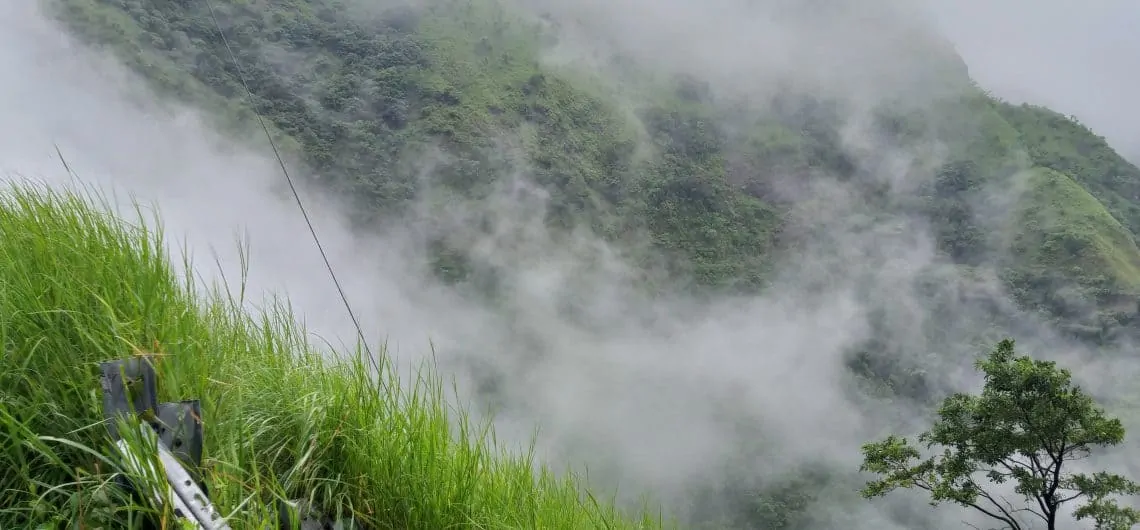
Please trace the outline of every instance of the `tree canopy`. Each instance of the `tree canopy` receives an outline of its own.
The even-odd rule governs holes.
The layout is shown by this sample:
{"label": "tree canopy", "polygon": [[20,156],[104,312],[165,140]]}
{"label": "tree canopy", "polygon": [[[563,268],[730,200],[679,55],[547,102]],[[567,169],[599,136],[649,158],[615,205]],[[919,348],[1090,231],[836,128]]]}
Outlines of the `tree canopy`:
{"label": "tree canopy", "polygon": [[[1118,419],[1108,417],[1094,399],[1073,383],[1071,373],[1053,363],[1015,354],[1013,340],[1006,339],[976,365],[986,376],[981,395],[955,394],[943,400],[932,427],[918,436],[917,442],[935,454],[923,460],[919,447],[905,438],[894,435],[863,446],[864,462],[860,470],[880,474],[881,478],[868,482],[862,492],[867,499],[882,496],[898,488],[916,488],[929,492],[933,504],[949,501],[975,510],[1015,530],[1029,528],[1027,520],[1039,519],[1050,529],[1056,529],[1063,505],[1074,501],[1083,502],[1072,514],[1077,520],[1090,519],[1101,529],[1123,530],[1140,523],[1140,511],[1120,505],[1113,496],[1140,493],[1140,485],[1120,475],[1105,472],[1075,473],[1073,462],[1089,457],[1095,448],[1121,444],[1126,432]],[[1024,499],[1025,507],[1015,507],[997,490],[1007,482]]]}

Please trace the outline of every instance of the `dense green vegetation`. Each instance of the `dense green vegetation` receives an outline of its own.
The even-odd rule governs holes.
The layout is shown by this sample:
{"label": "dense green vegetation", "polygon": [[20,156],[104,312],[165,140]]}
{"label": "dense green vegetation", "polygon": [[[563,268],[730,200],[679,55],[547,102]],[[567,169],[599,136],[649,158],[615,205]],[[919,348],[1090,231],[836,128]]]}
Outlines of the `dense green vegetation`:
{"label": "dense green vegetation", "polygon": [[160,400],[201,398],[206,432],[205,476],[213,499],[235,528],[272,528],[274,499],[310,499],[322,513],[354,518],[368,528],[659,528],[651,520],[633,521],[582,493],[574,476],[555,477],[547,468],[534,468],[526,455],[512,455],[495,448],[487,432],[444,404],[443,386],[430,371],[423,371],[415,384],[401,392],[395,370],[384,364],[378,380],[369,379],[369,365],[360,356],[333,363],[310,346],[288,312],[276,308],[256,316],[242,311],[226,292],[206,295],[174,272],[160,234],[148,230],[152,220],[141,218],[132,223],[111,217],[99,197],[18,186],[6,188],[0,198],[0,336],[5,344],[0,364],[0,528],[121,528],[123,523],[138,523],[147,508],[124,499],[113,478],[123,467],[103,427],[97,363],[146,351],[159,353]]}
{"label": "dense green vegetation", "polygon": [[997,107],[998,112],[1020,132],[1021,141],[1035,165],[1052,169],[1070,176],[1103,204],[1116,220],[1129,230],[1134,239],[1140,232],[1140,168],[1127,161],[1107,144],[1104,138],[1094,133],[1074,119],[1042,107],[1003,103]]}
{"label": "dense green vegetation", "polygon": [[[1120,505],[1117,497],[1140,494],[1140,483],[1110,472],[1074,473],[1074,462],[1088,457],[1096,449],[1120,445],[1125,433],[1121,420],[1109,417],[1093,398],[1072,381],[1071,373],[1053,363],[1015,354],[1012,340],[1003,340],[987,358],[977,360],[976,367],[985,374],[985,385],[980,395],[955,394],[943,400],[932,427],[918,436],[916,444],[894,434],[879,442],[864,444],[864,469],[882,476],[864,486],[863,493],[868,498],[880,497],[897,489],[916,488],[928,493],[933,503],[951,502],[975,511],[1011,530],[1022,530],[1043,523],[1048,530],[1062,528],[1067,503],[1078,504],[1072,515],[1078,520],[1091,520],[1099,530],[1128,530],[1140,522],[1140,510]],[[1003,483],[1012,483],[1026,506],[1017,508],[995,489]],[[923,458],[929,449],[934,449],[933,456]]]}
{"label": "dense green vegetation", "polygon": [[[983,297],[940,293],[933,287],[994,270],[1020,308],[1078,340],[1104,346],[1133,333],[1140,293],[1140,172],[1082,124],[1044,108],[1005,103],[977,88],[956,65],[936,69],[940,91],[911,101],[880,102],[863,132],[881,144],[867,154],[844,145],[843,120],[851,112],[843,98],[785,90],[762,102],[717,92],[704,79],[622,62],[622,78],[544,63],[541,51],[558,35],[490,0],[433,0],[396,8],[333,0],[214,0],[215,6],[253,93],[252,107],[265,117],[288,155],[317,184],[348,198],[356,227],[366,230],[484,198],[517,169],[552,193],[546,220],[555,236],[582,225],[618,244],[644,265],[645,288],[679,284],[698,294],[755,292],[768,287],[774,269],[824,232],[887,217],[929,224],[942,262],[923,273],[931,320],[922,326],[932,357],[950,365],[1015,325],[1018,316]],[[107,47],[165,94],[210,111],[218,125],[246,138],[256,134],[250,104],[204,1],[196,0],[50,0],[54,13],[85,41]],[[731,527],[806,528],[813,523],[803,512],[821,490],[852,478],[810,468],[797,479],[767,483],[750,476],[711,489],[719,521]],[[850,355],[848,366],[876,392],[928,404],[940,394],[938,377],[896,351],[889,328],[877,314],[871,319],[877,334]],[[440,230],[428,233],[435,274],[492,291],[494,267],[469,255],[465,240]],[[857,198],[856,215],[817,227],[794,215],[807,187],[823,180],[842,182]],[[916,184],[912,189],[889,182],[891,155],[904,152],[917,158],[903,176]]]}
{"label": "dense green vegetation", "polygon": [[[780,216],[769,204],[734,189],[725,178],[726,139],[710,112],[685,91],[642,109],[650,140],[661,156],[639,164],[637,131],[614,104],[601,96],[602,88],[574,85],[575,76],[544,70],[537,61],[538,34],[517,20],[470,2],[444,3],[422,13],[396,9],[377,20],[308,2],[275,4],[218,2],[255,97],[255,106],[281,131],[296,142],[295,153],[330,186],[353,198],[361,224],[398,216],[419,192],[416,183],[422,172],[410,162],[431,147],[443,147],[450,157],[433,171],[433,183],[477,198],[504,170],[490,149],[501,132],[517,132],[535,181],[554,190],[549,222],[564,226],[583,222],[610,236],[647,233],[658,249],[680,258],[673,263],[703,284],[745,283],[758,286]],[[203,2],[79,1],[61,3],[67,18],[86,38],[115,46],[162,88],[189,101],[228,111],[225,115],[248,121],[240,110],[243,89]],[[303,63],[283,66],[284,58],[304,56]]]}
{"label": "dense green vegetation", "polygon": [[1109,302],[1123,303],[1125,312],[1133,310],[1140,287],[1140,253],[1132,233],[1113,217],[1103,204],[1068,176],[1050,169],[1039,169],[1027,175],[1025,182],[1026,189],[1018,221],[1019,229],[1014,236],[1012,248],[1024,265],[1023,273],[1028,282],[1053,282],[1048,288],[1038,285],[1023,289],[1027,292],[1060,295],[1070,286],[1083,289],[1082,294],[1089,298]]}
{"label": "dense green vegetation", "polygon": [[[364,8],[351,3],[294,1],[215,3],[254,94],[254,104],[311,172],[356,203],[355,219],[364,227],[406,214],[405,206],[425,192],[419,158],[436,147],[447,154],[432,170],[430,187],[443,187],[475,200],[509,169],[497,148],[505,133],[526,156],[528,175],[553,193],[549,222],[554,226],[590,225],[596,232],[629,242],[650,241],[655,256],[666,255],[676,278],[689,278],[702,287],[761,288],[782,242],[784,197],[773,191],[777,178],[806,177],[820,171],[857,180],[864,171],[841,146],[837,130],[843,104],[789,92],[763,111],[745,111],[748,102],[717,100],[699,78],[634,76],[616,91],[636,95],[638,105],[616,97],[615,88],[584,73],[542,65],[538,57],[547,36],[538,26],[504,12],[492,2],[440,0],[418,8]],[[949,140],[944,176],[916,212],[932,220],[944,251],[956,262],[973,265],[993,254],[995,226],[978,226],[970,206],[981,187],[1001,181],[1017,168],[1017,152],[1026,151],[1032,163],[1062,172],[1084,187],[1133,235],[1140,227],[1138,170],[1081,125],[1046,109],[1002,103],[957,79],[964,88],[918,109],[905,106],[877,110],[880,131],[902,149],[932,139]],[[233,128],[251,124],[241,84],[204,2],[117,0],[56,0],[62,18],[89,41],[113,46],[123,59],[173,96],[219,111]],[[1023,286],[1043,281],[1032,261],[1012,260],[1006,275],[1025,301],[1039,301],[1041,292],[1020,293]],[[1069,271],[1078,285],[1090,285],[1119,274],[1098,267]],[[433,245],[444,257],[464,253],[443,235]],[[471,267],[447,267],[454,279],[462,279]],[[1063,305],[1044,305],[1042,309],[1062,315]]]}

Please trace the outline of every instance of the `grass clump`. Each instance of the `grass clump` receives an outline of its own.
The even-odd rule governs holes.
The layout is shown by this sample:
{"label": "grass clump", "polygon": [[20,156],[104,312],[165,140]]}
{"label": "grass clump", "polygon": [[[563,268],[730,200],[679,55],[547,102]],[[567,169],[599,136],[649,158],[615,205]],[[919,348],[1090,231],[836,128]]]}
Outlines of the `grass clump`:
{"label": "grass clump", "polygon": [[206,432],[204,470],[212,498],[234,528],[272,528],[277,513],[270,509],[275,499],[307,499],[326,514],[355,518],[366,528],[644,528],[661,526],[650,518],[632,519],[583,491],[576,476],[555,477],[546,467],[534,468],[528,455],[515,455],[496,448],[490,428],[477,428],[446,407],[440,382],[424,370],[413,384],[400,386],[392,366],[383,364],[376,380],[361,354],[347,361],[330,360],[315,352],[283,303],[254,315],[220,290],[204,290],[176,272],[166,252],[161,233],[146,222],[129,223],[111,214],[97,196],[16,183],[0,192],[0,444],[0,528],[92,527],[115,528],[136,526],[144,506],[127,506],[113,479],[121,472],[102,421],[97,363],[149,351],[157,354],[160,401],[201,398]]}

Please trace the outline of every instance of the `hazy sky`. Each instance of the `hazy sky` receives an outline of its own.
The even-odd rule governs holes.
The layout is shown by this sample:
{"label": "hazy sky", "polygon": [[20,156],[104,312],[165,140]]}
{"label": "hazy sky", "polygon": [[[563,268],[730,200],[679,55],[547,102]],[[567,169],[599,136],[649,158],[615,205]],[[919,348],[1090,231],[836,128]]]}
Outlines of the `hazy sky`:
{"label": "hazy sky", "polygon": [[1140,158],[1140,106],[1137,102],[1137,82],[1140,78],[1140,3],[1133,0],[1093,0],[1087,3],[1069,0],[931,0],[947,34],[954,41],[970,68],[972,76],[986,88],[1005,98],[1043,104],[1067,114],[1072,114],[1105,137],[1123,154],[1135,160]]}

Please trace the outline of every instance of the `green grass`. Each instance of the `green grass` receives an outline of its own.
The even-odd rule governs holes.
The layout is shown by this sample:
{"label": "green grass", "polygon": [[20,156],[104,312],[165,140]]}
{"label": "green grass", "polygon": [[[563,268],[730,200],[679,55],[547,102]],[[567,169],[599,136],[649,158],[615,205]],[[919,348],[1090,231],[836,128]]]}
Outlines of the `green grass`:
{"label": "green grass", "polygon": [[1114,292],[1132,295],[1140,294],[1140,251],[1128,230],[1108,212],[1104,205],[1067,175],[1050,169],[1038,168],[1028,175],[1027,194],[1023,197],[1018,226],[1020,230],[1014,241],[1014,250],[1025,265],[1039,274],[1049,271],[1068,276],[1079,284],[1089,287],[1105,285]]}
{"label": "green grass", "polygon": [[235,528],[266,528],[275,515],[265,508],[276,498],[309,499],[326,512],[355,517],[368,528],[431,529],[464,528],[657,528],[662,524],[647,515],[635,520],[585,492],[574,473],[559,475],[497,445],[490,429],[469,424],[464,413],[447,408],[441,380],[425,369],[401,387],[397,371],[385,363],[376,379],[359,353],[339,362],[325,358],[309,345],[283,302],[253,315],[219,288],[202,289],[172,265],[156,221],[141,215],[132,223],[109,213],[107,201],[96,194],[53,190],[29,184],[14,184],[0,194],[0,468],[0,528],[117,527],[131,526],[145,507],[115,508],[123,499],[112,481],[121,468],[103,426],[97,363],[149,351],[157,353],[160,401],[201,398],[206,436],[204,466],[213,499]]}
{"label": "green grass", "polygon": [[1021,141],[1034,164],[1066,174],[1104,204],[1105,208],[1128,229],[1135,240],[1140,233],[1140,203],[1136,200],[1140,195],[1140,169],[1123,158],[1104,139],[1074,119],[1043,107],[1025,104],[1017,105],[1003,103],[994,107],[1019,131]]}

